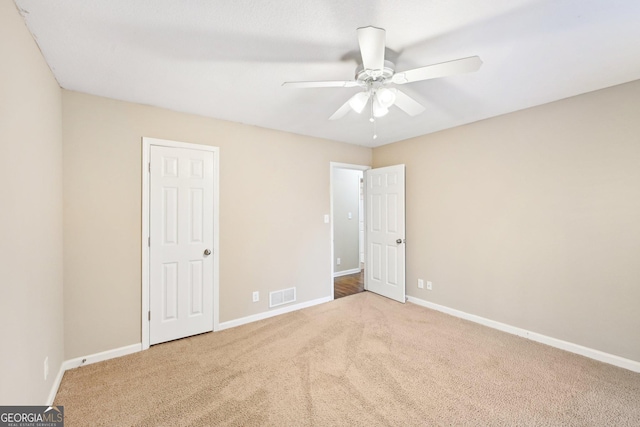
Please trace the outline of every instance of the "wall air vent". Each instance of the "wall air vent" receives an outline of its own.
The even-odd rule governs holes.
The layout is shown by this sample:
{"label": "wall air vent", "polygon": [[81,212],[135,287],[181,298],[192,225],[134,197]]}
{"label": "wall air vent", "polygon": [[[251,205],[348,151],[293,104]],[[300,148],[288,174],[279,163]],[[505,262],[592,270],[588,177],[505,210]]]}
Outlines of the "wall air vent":
{"label": "wall air vent", "polygon": [[296,300],[296,288],[292,287],[284,290],[274,291],[269,293],[269,306],[270,308],[297,301]]}

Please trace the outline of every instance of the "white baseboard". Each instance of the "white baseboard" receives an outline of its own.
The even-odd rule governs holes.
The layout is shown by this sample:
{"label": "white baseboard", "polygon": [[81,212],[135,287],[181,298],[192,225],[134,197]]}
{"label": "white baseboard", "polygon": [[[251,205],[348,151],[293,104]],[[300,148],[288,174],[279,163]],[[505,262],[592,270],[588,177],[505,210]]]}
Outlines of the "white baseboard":
{"label": "white baseboard", "polygon": [[333,273],[333,277],[339,277],[347,275],[356,274],[361,272],[361,270],[360,268],[356,268],[354,269],[346,270]]}
{"label": "white baseboard", "polygon": [[67,360],[62,364],[65,370],[71,369],[119,357],[138,352],[142,350],[142,344],[140,343],[130,345],[85,356]]}
{"label": "white baseboard", "polygon": [[313,306],[327,302],[332,301],[332,297],[325,297],[317,299],[269,311],[256,314],[233,320],[220,323],[217,331],[220,331],[231,328],[254,322],[272,317],[290,312],[295,311]]}
{"label": "white baseboard", "polygon": [[47,407],[52,405],[58,390],[65,371],[71,369],[119,357],[138,352],[142,350],[142,343],[130,345],[97,353],[64,361],[61,366],[53,385],[48,398]]}
{"label": "white baseboard", "polygon": [[52,406],[54,401],[63,377],[65,370],[64,365],[64,361],[60,367],[58,371],[57,375],[52,385],[49,395],[45,404],[47,406]]}
{"label": "white baseboard", "polygon": [[573,353],[616,366],[640,373],[640,362],[628,359],[576,344],[551,337],[506,324],[461,311],[417,298],[408,295],[408,301],[412,303],[486,326],[557,348]]}

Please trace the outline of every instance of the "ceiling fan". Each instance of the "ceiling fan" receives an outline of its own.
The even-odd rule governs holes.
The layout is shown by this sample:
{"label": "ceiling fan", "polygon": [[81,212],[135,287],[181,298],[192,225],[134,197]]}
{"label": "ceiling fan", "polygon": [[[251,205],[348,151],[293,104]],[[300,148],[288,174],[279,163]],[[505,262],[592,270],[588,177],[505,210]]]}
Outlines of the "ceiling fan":
{"label": "ceiling fan", "polygon": [[415,100],[391,85],[400,85],[430,79],[477,71],[483,63],[478,56],[474,56],[426,66],[400,72],[395,72],[395,64],[385,59],[385,30],[378,27],[368,26],[357,29],[358,39],[362,60],[362,64],[357,67],[354,80],[344,81],[318,81],[284,82],[283,86],[302,88],[347,87],[360,87],[365,90],[353,96],[332,115],[328,120],[334,120],[342,118],[351,110],[361,113],[369,103],[371,109],[370,121],[374,122],[375,118],[385,116],[388,112],[390,107],[395,105],[410,116],[415,116],[423,112],[425,108]]}

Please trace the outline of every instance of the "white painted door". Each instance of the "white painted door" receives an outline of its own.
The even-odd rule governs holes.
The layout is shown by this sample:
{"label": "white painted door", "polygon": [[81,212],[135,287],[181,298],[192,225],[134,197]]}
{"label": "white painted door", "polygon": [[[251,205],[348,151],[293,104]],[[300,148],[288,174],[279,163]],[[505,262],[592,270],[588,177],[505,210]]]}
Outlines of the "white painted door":
{"label": "white painted door", "polygon": [[214,152],[193,149],[150,146],[150,257],[150,315],[149,332],[151,345],[213,330],[213,255],[209,253],[213,248],[213,172]]}
{"label": "white painted door", "polygon": [[366,230],[367,260],[365,264],[365,283],[367,290],[404,303],[405,297],[405,165],[397,165],[388,167],[366,170],[365,175],[366,188],[365,192],[366,202]]}

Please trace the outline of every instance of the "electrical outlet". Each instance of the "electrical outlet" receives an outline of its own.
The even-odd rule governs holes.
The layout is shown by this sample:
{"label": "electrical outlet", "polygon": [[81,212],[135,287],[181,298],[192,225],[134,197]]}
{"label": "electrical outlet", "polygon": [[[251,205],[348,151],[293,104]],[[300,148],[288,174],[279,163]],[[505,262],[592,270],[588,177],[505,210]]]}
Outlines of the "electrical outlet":
{"label": "electrical outlet", "polygon": [[48,376],[49,370],[49,366],[48,355],[44,360],[44,380],[46,381]]}
{"label": "electrical outlet", "polygon": [[417,283],[418,288],[423,289],[424,287],[424,280],[422,279],[418,279],[418,285]]}
{"label": "electrical outlet", "polygon": [[337,260],[337,265],[341,265],[341,258],[338,257]]}
{"label": "electrical outlet", "polygon": [[259,291],[254,291],[252,297],[253,302],[258,302],[259,300]]}
{"label": "electrical outlet", "polygon": [[432,283],[431,281],[427,281],[427,285],[426,286],[427,290],[432,290]]}

